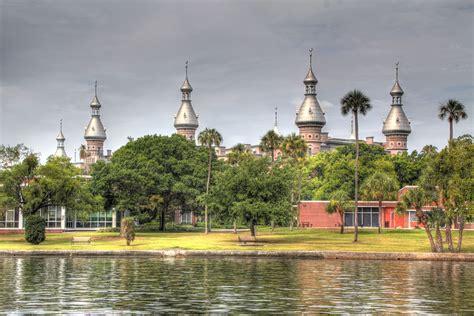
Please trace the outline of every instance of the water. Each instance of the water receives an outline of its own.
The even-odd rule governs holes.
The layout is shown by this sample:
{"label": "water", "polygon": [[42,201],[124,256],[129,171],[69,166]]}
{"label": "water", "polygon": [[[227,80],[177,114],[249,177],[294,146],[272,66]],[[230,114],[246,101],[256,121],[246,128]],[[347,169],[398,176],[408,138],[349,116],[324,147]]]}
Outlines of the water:
{"label": "water", "polygon": [[171,259],[149,258],[132,258],[30,257],[20,258],[0,258],[0,312],[15,313],[65,313],[80,312],[101,313],[158,313],[195,312],[214,313],[297,313],[306,312],[313,313],[415,313],[474,313],[474,265],[470,263],[390,261],[351,261],[294,259],[228,258],[175,258]]}

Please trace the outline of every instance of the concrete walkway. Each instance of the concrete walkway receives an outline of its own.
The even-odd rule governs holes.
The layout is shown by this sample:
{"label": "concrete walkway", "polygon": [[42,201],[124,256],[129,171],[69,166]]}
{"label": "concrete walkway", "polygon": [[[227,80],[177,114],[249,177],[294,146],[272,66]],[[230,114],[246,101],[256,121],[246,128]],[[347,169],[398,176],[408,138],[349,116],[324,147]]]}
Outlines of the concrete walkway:
{"label": "concrete walkway", "polygon": [[102,251],[98,250],[24,250],[20,251],[8,250],[0,250],[0,257],[27,256],[82,256],[93,257],[97,256],[130,257],[142,257],[146,256],[151,257],[254,257],[277,258],[296,258],[319,259],[348,260],[391,260],[420,261],[459,261],[474,262],[474,253],[387,253],[365,252],[349,252],[327,251],[284,251],[234,250],[221,250],[217,251],[205,250],[172,250],[139,250],[135,251],[131,250]]}

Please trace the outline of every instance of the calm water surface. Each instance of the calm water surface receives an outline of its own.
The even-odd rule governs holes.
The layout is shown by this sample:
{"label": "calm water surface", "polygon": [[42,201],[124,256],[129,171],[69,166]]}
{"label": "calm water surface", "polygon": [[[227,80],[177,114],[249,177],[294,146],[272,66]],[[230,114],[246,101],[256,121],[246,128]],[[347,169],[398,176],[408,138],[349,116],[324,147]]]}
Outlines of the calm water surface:
{"label": "calm water surface", "polygon": [[194,312],[215,313],[297,313],[306,312],[314,314],[319,312],[350,313],[450,313],[457,312],[469,314],[474,313],[474,265],[469,263],[388,261],[349,261],[292,259],[228,258],[192,258],[182,259],[136,258],[27,257],[23,258],[0,258],[0,313],[66,313],[79,312],[102,313],[158,313]]}

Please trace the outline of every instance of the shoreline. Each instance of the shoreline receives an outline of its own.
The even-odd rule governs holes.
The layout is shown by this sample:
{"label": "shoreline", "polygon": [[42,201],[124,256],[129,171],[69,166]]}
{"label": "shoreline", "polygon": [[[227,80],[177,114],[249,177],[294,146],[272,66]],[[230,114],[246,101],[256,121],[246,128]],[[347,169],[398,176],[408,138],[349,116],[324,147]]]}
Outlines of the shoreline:
{"label": "shoreline", "polygon": [[353,252],[331,251],[272,251],[250,250],[185,250],[171,249],[169,250],[0,250],[0,257],[57,256],[80,257],[148,257],[171,258],[200,257],[212,258],[213,257],[236,257],[247,258],[251,257],[262,258],[312,259],[347,260],[381,260],[404,261],[440,261],[463,262],[474,262],[474,253],[408,253],[386,252]]}

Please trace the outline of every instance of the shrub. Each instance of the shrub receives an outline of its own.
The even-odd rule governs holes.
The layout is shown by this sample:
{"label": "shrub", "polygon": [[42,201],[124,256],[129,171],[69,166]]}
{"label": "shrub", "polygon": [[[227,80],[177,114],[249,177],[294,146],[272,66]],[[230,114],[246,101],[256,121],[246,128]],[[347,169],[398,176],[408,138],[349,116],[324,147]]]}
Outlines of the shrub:
{"label": "shrub", "polygon": [[121,235],[126,239],[128,247],[131,243],[135,238],[135,223],[133,218],[131,217],[126,217],[122,219],[121,224]]}
{"label": "shrub", "polygon": [[46,220],[39,215],[31,215],[26,218],[25,227],[25,238],[27,242],[34,244],[39,244],[45,240],[45,236]]}

